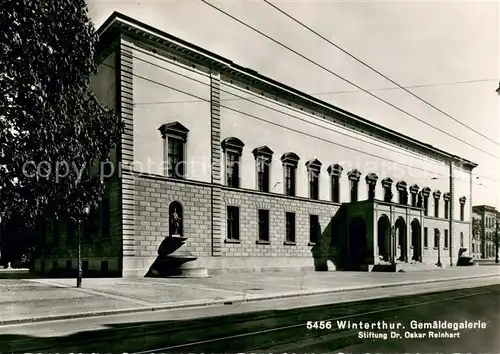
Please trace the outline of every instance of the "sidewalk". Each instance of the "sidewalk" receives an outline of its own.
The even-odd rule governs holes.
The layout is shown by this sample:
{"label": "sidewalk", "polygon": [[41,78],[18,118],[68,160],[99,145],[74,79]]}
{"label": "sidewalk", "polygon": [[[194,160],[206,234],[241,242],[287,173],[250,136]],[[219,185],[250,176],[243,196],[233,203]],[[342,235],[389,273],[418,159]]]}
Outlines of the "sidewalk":
{"label": "sidewalk", "polygon": [[436,271],[399,273],[335,272],[269,273],[224,275],[207,278],[134,278],[130,279],[114,278],[95,278],[83,279],[83,287],[79,289],[75,287],[75,279],[32,279],[28,280],[0,279],[0,325],[95,316],[111,314],[142,312],[175,308],[183,308],[227,304],[329,293],[415,284],[484,277],[495,277],[500,282],[500,267],[459,267]]}

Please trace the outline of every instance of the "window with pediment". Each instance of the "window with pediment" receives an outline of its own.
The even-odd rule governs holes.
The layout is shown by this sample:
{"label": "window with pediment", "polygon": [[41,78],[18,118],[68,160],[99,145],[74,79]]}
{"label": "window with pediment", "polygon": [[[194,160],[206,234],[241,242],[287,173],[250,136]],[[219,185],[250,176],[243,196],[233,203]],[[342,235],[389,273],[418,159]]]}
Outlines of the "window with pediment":
{"label": "window with pediment", "polygon": [[272,161],[273,151],[269,147],[265,146],[261,146],[253,150],[253,154],[255,158],[256,165],[257,185],[257,190],[264,192],[270,192],[270,178]]}
{"label": "window with pediment", "polygon": [[350,202],[354,202],[358,201],[358,192],[359,182],[361,174],[357,169],[354,169],[347,173],[348,178],[350,182]]}
{"label": "window with pediment", "polygon": [[327,172],[328,172],[330,176],[331,190],[331,200],[334,202],[340,202],[340,180],[343,170],[343,169],[340,165],[336,164],[329,166]]}
{"label": "window with pediment", "polygon": [[224,154],[225,166],[226,185],[231,187],[238,188],[240,187],[240,161],[242,154],[244,144],[239,138],[231,137],[227,138],[221,143]]}
{"label": "window with pediment", "polygon": [[309,197],[312,199],[319,200],[319,178],[322,164],[319,160],[315,159],[307,162],[306,167],[308,172],[309,184]]}
{"label": "window with pediment", "polygon": [[284,171],[284,191],[285,195],[290,196],[296,196],[296,170],[300,159],[294,152],[289,152],[282,155],[281,159]]}
{"label": "window with pediment", "polygon": [[164,172],[168,177],[182,179],[187,177],[187,163],[186,148],[188,133],[190,131],[179,122],[173,122],[171,123],[163,124],[159,129],[160,132],[164,141],[164,160],[166,164]]}

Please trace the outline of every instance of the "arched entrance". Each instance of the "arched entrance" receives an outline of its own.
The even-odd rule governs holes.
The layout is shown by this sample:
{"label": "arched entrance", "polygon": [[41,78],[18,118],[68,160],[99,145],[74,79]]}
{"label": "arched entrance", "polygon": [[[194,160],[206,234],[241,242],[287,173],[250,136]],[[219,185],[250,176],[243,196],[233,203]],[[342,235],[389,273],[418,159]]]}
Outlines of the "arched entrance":
{"label": "arched entrance", "polygon": [[367,254],[366,226],[364,220],[359,217],[351,220],[349,228],[349,265],[356,268],[363,264]]}
{"label": "arched entrance", "polygon": [[390,223],[389,219],[386,215],[382,215],[378,220],[377,229],[378,239],[377,237],[378,252],[379,258],[384,261],[390,261]]}
{"label": "arched entrance", "polygon": [[421,229],[419,221],[415,218],[411,223],[411,246],[413,247],[413,251],[412,260],[414,260],[420,262],[422,261],[421,242]]}
{"label": "arched entrance", "polygon": [[397,253],[397,259],[398,261],[407,262],[407,230],[406,223],[402,217],[399,217],[396,221],[395,225],[396,231],[396,235],[398,248],[399,250]]}
{"label": "arched entrance", "polygon": [[181,204],[177,201],[173,201],[169,207],[169,235],[171,236],[175,235],[182,236],[183,234],[183,208]]}

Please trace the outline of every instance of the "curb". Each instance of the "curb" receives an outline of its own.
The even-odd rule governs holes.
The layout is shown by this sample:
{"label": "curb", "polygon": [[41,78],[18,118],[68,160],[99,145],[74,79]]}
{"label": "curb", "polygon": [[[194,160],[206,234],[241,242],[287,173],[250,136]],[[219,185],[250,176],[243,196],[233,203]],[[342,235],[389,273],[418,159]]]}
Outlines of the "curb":
{"label": "curb", "polygon": [[500,274],[489,274],[487,275],[466,276],[460,277],[435,279],[431,280],[421,280],[392,283],[379,284],[367,286],[358,286],[334,289],[296,291],[269,295],[253,295],[241,297],[231,297],[215,300],[196,300],[174,303],[169,303],[162,305],[146,307],[141,307],[111,310],[98,311],[46,316],[16,319],[0,321],[0,326],[42,322],[104,316],[126,314],[140,313],[176,309],[200,308],[209,306],[238,304],[246,302],[251,302],[318,295],[330,294],[354,291],[375,289],[396,287],[412,285],[446,282],[482,278],[498,277]]}

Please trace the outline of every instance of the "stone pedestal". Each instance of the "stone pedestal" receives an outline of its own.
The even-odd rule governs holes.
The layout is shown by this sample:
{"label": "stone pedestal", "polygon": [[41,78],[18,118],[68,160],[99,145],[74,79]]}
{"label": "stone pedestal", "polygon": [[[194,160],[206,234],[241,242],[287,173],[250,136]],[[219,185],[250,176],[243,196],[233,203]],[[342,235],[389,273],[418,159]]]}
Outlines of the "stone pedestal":
{"label": "stone pedestal", "polygon": [[196,265],[197,257],[182,247],[187,239],[179,235],[171,235],[173,236],[166,237],[160,246],[158,252],[158,257],[151,268],[148,276],[167,277],[207,277],[208,273],[206,268],[201,268]]}

